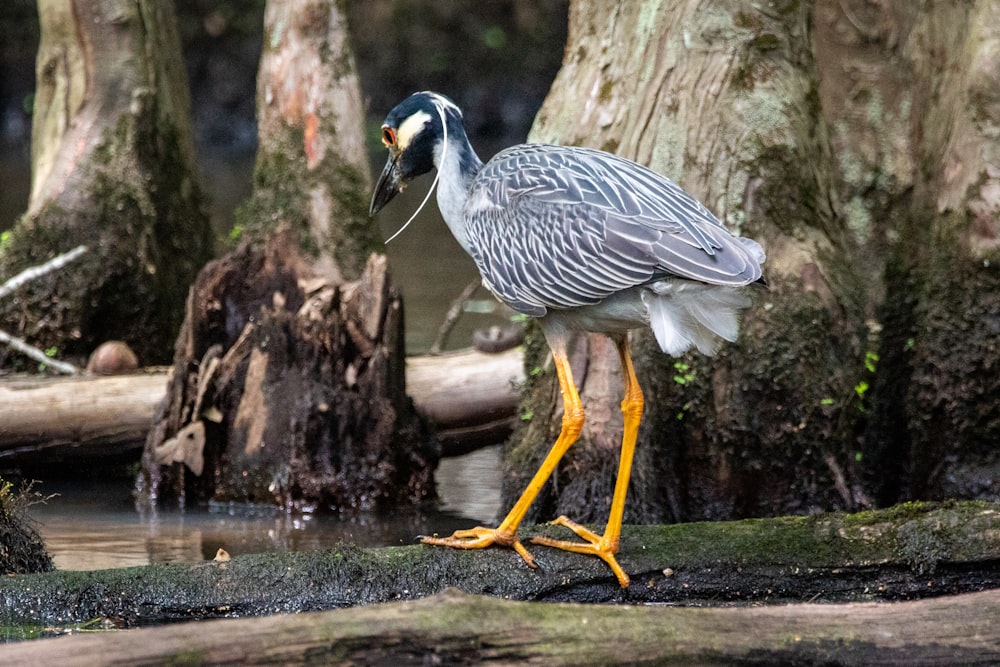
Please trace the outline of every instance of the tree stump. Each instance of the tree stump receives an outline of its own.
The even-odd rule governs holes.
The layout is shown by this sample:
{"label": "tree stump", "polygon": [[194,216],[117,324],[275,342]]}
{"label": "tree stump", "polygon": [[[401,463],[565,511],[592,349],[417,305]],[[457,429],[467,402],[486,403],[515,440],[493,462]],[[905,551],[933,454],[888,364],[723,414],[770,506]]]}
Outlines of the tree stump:
{"label": "tree stump", "polygon": [[434,499],[433,473],[440,449],[405,393],[401,299],[387,277],[385,256],[371,255],[359,280],[333,286],[299,252],[291,234],[277,234],[259,250],[249,243],[204,268],[188,296],[187,316],[177,342],[172,379],[145,446],[138,485],[144,502],[200,503],[210,501],[276,504],[286,509],[375,510]]}

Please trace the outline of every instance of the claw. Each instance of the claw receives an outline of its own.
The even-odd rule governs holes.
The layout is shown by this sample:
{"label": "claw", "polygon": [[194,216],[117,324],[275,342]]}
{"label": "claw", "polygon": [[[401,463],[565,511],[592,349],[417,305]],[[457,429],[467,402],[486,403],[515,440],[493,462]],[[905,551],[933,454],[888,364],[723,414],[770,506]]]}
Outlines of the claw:
{"label": "claw", "polygon": [[534,568],[538,567],[531,553],[526,549],[518,538],[517,533],[504,530],[481,527],[476,528],[457,530],[449,537],[421,537],[420,542],[427,544],[465,549],[476,549],[485,548],[495,544],[499,546],[513,548],[522,558],[529,567]]}
{"label": "claw", "polygon": [[617,562],[615,556],[619,547],[618,540],[611,540],[588,529],[564,516],[560,516],[549,524],[558,525],[568,528],[584,541],[580,542],[574,542],[541,536],[535,536],[530,539],[532,543],[561,549],[577,553],[596,555],[607,563],[615,575],[621,587],[628,588],[630,581],[628,576]]}

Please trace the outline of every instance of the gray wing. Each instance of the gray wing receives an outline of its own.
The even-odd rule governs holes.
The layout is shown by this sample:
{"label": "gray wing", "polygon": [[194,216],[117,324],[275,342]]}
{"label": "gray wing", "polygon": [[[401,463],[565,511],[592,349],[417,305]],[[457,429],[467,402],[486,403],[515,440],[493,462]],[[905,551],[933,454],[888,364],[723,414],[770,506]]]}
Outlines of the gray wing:
{"label": "gray wing", "polygon": [[764,252],[756,242],[731,235],[706,208],[668,179],[627,159],[591,149],[534,144],[518,146],[502,152],[489,161],[475,178],[466,207],[467,231],[472,253],[488,288],[515,310],[535,316],[544,315],[548,308],[567,308],[598,303],[610,294],[669,275],[716,285],[745,285],[760,279]]}

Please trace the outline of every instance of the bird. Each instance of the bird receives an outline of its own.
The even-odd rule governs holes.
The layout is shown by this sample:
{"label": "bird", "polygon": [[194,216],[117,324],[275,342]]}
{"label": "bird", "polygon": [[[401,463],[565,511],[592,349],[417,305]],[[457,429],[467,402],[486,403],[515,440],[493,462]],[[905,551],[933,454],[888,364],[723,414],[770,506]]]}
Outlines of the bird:
{"label": "bird", "polygon": [[[410,95],[389,111],[381,128],[381,139],[389,154],[371,195],[370,216],[374,216],[414,179],[436,168],[434,181],[417,211],[423,208],[434,188],[441,215],[460,246],[473,258],[485,286],[497,299],[517,312],[536,319],[551,352],[564,406],[560,434],[523,492],[498,526],[457,530],[449,537],[424,536],[423,543],[466,549],[496,546],[513,548],[530,568],[538,565],[519,537],[519,527],[529,508],[581,430],[586,416],[568,360],[567,346],[576,331],[608,335],[616,347],[624,376],[623,429],[618,471],[605,530],[600,534],[562,515],[551,522],[576,534],[575,540],[534,536],[530,543],[596,556],[606,563],[624,589],[631,579],[617,561],[628,485],[644,400],[631,357],[628,334],[633,329],[650,328],[661,351],[676,357],[693,348],[707,355],[715,354],[723,341],[737,341],[741,311],[752,306],[749,287],[763,285],[764,248],[756,241],[732,234],[707,208],[670,179],[623,157],[590,148],[537,143],[520,144],[500,151],[484,165],[465,132],[462,110],[444,94],[424,90]],[[415,213],[392,238],[408,226]]]}

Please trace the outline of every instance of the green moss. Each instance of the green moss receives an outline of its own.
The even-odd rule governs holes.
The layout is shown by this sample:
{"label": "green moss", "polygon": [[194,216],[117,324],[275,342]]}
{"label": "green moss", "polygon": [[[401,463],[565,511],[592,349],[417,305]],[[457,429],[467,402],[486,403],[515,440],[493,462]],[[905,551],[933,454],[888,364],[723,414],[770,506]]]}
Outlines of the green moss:
{"label": "green moss", "polygon": [[[344,275],[350,279],[359,275],[369,254],[378,248],[376,231],[367,214],[366,178],[354,167],[333,157],[327,157],[319,164],[309,169],[301,155],[291,148],[303,145],[302,129],[289,128],[285,137],[272,137],[268,144],[280,147],[276,150],[261,150],[258,156],[253,179],[253,197],[236,211],[236,223],[252,243],[260,243],[281,226],[287,227],[295,233],[300,248],[313,257],[326,254],[334,258]],[[321,230],[315,229],[311,223],[314,214],[310,209],[314,194],[313,189],[331,197],[331,220],[322,222]]]}
{"label": "green moss", "polygon": [[[54,199],[33,218],[23,218],[11,233],[6,251],[0,261],[0,275],[35,265],[82,243],[91,251],[63,272],[44,278],[21,291],[21,306],[29,315],[18,314],[15,318],[23,324],[17,332],[39,347],[56,347],[69,356],[84,356],[107,339],[125,339],[146,365],[168,361],[184,310],[187,287],[211,254],[210,233],[200,194],[193,182],[178,130],[162,118],[153,123],[156,110],[151,96],[138,96],[133,113],[123,114],[80,168],[78,191],[68,195],[86,203],[64,209],[61,198]],[[0,303],[0,316],[6,316],[11,305]]]}

